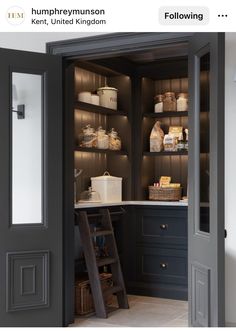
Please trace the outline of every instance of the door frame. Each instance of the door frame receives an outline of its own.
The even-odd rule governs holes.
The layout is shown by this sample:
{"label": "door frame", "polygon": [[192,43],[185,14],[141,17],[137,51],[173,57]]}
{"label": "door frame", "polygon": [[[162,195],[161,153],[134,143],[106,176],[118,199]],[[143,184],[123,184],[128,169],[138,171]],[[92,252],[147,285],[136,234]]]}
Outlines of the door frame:
{"label": "door frame", "polygon": [[[68,75],[71,69],[67,64],[75,59],[84,59],[88,60],[97,57],[109,57],[143,51],[149,51],[161,45],[177,43],[189,43],[189,40],[195,33],[112,33],[110,34],[101,34],[94,36],[46,43],[46,49],[47,53],[62,56],[64,65],[64,78],[65,84],[64,88],[65,92],[64,103],[64,125],[63,129],[64,149],[64,173],[63,177],[64,183],[63,215],[64,221],[64,304],[64,316],[65,326],[73,322],[74,316],[73,312],[74,292],[74,263],[73,256],[74,244],[72,238],[74,238],[74,226],[73,215],[74,211],[73,200],[73,181],[74,161],[73,157],[74,153],[74,133],[70,128],[74,126],[74,115],[72,111],[73,107],[73,94],[72,89],[68,89],[68,84],[74,84],[68,81]],[[222,282],[224,282],[224,277],[222,274]]]}

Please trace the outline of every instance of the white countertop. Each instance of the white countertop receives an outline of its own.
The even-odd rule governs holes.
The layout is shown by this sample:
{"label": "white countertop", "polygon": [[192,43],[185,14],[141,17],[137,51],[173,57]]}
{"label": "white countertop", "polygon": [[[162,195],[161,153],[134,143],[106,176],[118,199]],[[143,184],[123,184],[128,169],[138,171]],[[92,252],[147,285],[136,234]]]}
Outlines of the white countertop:
{"label": "white countertop", "polygon": [[134,205],[153,206],[188,206],[188,202],[184,201],[172,201],[174,202],[169,201],[165,202],[166,201],[152,201],[146,200],[148,201],[126,201],[118,202],[98,203],[77,203],[74,205],[75,209],[99,207],[106,207],[119,206]]}

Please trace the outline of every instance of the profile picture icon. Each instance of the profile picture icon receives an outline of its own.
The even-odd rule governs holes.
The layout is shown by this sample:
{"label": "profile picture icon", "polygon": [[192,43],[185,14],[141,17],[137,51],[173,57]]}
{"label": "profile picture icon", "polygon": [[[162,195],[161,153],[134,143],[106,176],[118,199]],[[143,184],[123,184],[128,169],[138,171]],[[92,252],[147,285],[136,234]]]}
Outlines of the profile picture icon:
{"label": "profile picture icon", "polygon": [[14,25],[19,25],[23,23],[25,19],[25,12],[23,8],[18,6],[13,6],[9,8],[8,9],[6,13],[6,20],[7,20],[9,24]]}

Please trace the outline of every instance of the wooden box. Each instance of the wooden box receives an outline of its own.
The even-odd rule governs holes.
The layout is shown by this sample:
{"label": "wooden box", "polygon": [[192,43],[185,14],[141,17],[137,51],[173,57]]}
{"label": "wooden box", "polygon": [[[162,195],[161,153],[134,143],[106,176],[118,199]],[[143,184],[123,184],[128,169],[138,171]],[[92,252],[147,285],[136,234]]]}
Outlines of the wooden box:
{"label": "wooden box", "polygon": [[166,188],[151,186],[149,186],[149,200],[166,201],[177,201],[181,200],[181,198],[182,188]]}

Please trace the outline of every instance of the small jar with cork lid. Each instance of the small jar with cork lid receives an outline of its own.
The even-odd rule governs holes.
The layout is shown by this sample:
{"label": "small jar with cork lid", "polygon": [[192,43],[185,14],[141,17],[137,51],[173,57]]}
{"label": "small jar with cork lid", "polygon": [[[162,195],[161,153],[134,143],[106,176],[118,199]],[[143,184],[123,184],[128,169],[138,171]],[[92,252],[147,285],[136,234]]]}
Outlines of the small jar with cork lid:
{"label": "small jar with cork lid", "polygon": [[154,108],[154,112],[157,113],[163,112],[163,102],[164,96],[161,94],[157,95],[154,98],[154,102],[155,104]]}
{"label": "small jar with cork lid", "polygon": [[167,92],[164,94],[163,105],[163,109],[164,113],[166,111],[176,111],[177,109],[177,105],[176,101],[175,94],[174,92]]}
{"label": "small jar with cork lid", "polygon": [[100,149],[108,149],[109,147],[109,137],[106,133],[106,129],[105,131],[101,126],[97,129],[97,148]]}
{"label": "small jar with cork lid", "polygon": [[178,94],[177,103],[177,111],[188,111],[188,93],[180,93]]}

